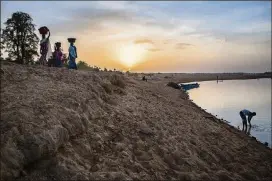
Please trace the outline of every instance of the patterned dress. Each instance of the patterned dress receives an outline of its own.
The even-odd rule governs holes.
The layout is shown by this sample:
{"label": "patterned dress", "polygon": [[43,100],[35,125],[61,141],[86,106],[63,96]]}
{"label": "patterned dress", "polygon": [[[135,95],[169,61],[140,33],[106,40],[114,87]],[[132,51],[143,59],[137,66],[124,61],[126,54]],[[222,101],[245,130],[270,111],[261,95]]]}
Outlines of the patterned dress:
{"label": "patterned dress", "polygon": [[62,67],[62,55],[63,55],[61,51],[62,50],[56,50],[55,52],[55,56],[56,62],[55,60],[56,66],[57,67]]}
{"label": "patterned dress", "polygon": [[42,39],[40,43],[41,55],[40,60],[40,64],[45,65],[47,62],[46,57],[47,59],[48,49],[48,39],[46,38],[44,39]]}

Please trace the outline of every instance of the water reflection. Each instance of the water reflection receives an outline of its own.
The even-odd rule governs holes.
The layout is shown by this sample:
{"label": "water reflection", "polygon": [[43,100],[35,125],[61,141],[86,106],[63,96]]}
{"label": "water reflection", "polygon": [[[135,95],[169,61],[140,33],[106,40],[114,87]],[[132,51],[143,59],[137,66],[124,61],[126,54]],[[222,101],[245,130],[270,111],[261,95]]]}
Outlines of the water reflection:
{"label": "water reflection", "polygon": [[247,129],[246,133],[251,135],[255,137],[263,142],[267,142],[271,145],[271,125],[272,127],[271,118],[271,79],[252,79],[250,80],[224,80],[223,82],[211,81],[199,82],[201,86],[197,89],[192,89],[188,91],[190,98],[197,104],[204,109],[207,109],[207,111],[224,119],[230,122],[231,125],[242,128],[242,121],[239,114],[239,110],[246,109],[251,110],[257,113],[257,116],[254,116],[251,121],[252,127]]}
{"label": "water reflection", "polygon": [[[251,130],[252,126],[249,125],[242,128],[243,133],[244,132],[248,135],[250,135]],[[239,127],[238,125],[238,129],[241,129]]]}

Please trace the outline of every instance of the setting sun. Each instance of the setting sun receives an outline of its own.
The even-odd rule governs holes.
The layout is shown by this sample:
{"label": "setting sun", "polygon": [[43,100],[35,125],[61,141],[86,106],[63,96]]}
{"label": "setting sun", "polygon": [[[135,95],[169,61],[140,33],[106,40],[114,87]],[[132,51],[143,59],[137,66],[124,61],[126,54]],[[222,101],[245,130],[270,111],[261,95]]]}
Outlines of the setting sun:
{"label": "setting sun", "polygon": [[146,53],[146,52],[145,48],[140,45],[130,44],[126,45],[120,46],[118,53],[119,59],[121,63],[125,66],[129,68],[133,67],[134,65],[144,60],[144,56]]}

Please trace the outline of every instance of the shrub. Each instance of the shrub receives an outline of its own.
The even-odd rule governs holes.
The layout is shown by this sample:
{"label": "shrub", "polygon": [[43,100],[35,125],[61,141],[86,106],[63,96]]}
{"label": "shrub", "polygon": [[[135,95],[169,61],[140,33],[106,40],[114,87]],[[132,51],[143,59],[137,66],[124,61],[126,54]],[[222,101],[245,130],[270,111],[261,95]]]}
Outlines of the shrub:
{"label": "shrub", "polygon": [[112,75],[110,80],[111,84],[122,88],[125,88],[125,82],[123,77],[115,74],[113,75]]}
{"label": "shrub", "polygon": [[177,83],[171,82],[170,82],[166,85],[176,89],[180,89],[180,87]]}
{"label": "shrub", "polygon": [[106,93],[111,94],[112,92],[112,90],[109,84],[105,83],[101,83],[103,84],[101,85],[104,89],[106,92]]}

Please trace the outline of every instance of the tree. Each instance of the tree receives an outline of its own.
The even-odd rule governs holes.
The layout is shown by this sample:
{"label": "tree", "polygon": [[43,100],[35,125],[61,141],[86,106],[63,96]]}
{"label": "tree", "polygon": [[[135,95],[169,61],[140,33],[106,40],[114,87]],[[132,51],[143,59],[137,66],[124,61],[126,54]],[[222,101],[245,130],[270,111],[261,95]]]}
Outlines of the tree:
{"label": "tree", "polygon": [[3,29],[3,33],[2,35],[4,46],[5,44],[6,51],[11,59],[18,63],[23,64],[27,64],[30,62],[34,61],[34,56],[38,56],[38,51],[37,53],[38,47],[39,39],[37,35],[34,33],[35,29],[35,25],[32,23],[33,19],[31,18],[29,14],[22,12],[16,12],[12,14],[11,18],[7,18],[9,19],[4,23],[6,27]]}
{"label": "tree", "polygon": [[82,61],[79,61],[77,64],[78,69],[87,69],[89,66],[86,62]]}
{"label": "tree", "polygon": [[1,53],[0,51],[1,56],[0,60],[4,60],[3,56],[2,58],[3,52],[5,47],[4,46],[3,40],[2,36],[3,38],[2,33],[3,30],[1,28],[0,32],[1,30],[1,40],[0,45]]}

